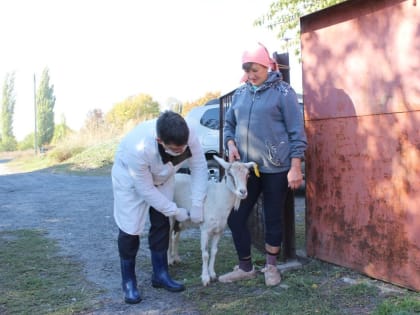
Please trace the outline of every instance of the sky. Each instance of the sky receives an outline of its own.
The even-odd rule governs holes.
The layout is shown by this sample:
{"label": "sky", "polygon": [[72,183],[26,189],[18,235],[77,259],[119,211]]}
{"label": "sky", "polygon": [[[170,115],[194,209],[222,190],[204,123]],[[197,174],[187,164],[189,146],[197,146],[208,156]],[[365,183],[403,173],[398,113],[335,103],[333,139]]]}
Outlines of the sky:
{"label": "sky", "polygon": [[[2,44],[0,51],[0,82],[2,87],[7,73],[15,72],[15,95],[14,134],[19,141],[34,130],[34,82],[39,83],[43,71],[47,66],[50,76],[50,84],[54,85],[55,103],[55,123],[61,123],[63,115],[68,126],[75,130],[81,129],[89,111],[100,108],[105,114],[117,103],[130,96],[142,93],[151,95],[153,99],[165,106],[171,97],[182,102],[193,101],[210,92],[228,93],[237,87],[242,76],[241,61],[242,52],[259,40],[271,53],[275,51],[281,52],[282,42],[274,32],[262,27],[253,27],[253,21],[268,12],[271,0],[152,0],[0,0],[0,37]],[[297,92],[301,92],[301,78],[299,66],[292,61],[291,82]]]}

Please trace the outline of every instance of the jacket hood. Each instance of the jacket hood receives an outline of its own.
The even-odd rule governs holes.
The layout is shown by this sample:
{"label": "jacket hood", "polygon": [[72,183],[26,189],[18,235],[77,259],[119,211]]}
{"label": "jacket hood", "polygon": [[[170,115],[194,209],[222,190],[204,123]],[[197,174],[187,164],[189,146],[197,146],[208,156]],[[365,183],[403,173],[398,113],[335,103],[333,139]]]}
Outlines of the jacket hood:
{"label": "jacket hood", "polygon": [[[268,77],[266,81],[260,86],[259,85],[258,90],[264,90],[279,82],[283,80],[283,76],[282,76],[281,72],[277,71],[270,71],[272,72],[268,72]],[[252,84],[250,82],[246,82],[246,84],[248,87],[248,88],[253,90],[254,89]]]}

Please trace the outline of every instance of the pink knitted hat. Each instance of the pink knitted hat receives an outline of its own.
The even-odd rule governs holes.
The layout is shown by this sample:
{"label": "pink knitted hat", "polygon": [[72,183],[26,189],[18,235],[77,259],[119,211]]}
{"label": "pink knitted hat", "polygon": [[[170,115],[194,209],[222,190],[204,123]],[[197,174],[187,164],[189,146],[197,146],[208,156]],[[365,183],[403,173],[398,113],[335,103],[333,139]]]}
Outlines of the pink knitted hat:
{"label": "pink knitted hat", "polygon": [[[242,64],[249,63],[249,62],[256,63],[257,63],[264,66],[268,68],[272,71],[274,71],[278,70],[277,67],[277,63],[271,58],[267,49],[264,45],[258,42],[257,46],[256,46],[249,50],[247,50],[243,53],[242,58]],[[249,76],[245,73],[242,78],[240,82],[246,82]]]}

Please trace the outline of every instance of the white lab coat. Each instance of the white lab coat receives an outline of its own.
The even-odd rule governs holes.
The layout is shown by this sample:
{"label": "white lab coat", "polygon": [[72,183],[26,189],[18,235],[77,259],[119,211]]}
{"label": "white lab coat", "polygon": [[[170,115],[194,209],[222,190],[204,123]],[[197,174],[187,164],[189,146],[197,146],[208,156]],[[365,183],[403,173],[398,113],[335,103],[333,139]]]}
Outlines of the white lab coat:
{"label": "white lab coat", "polygon": [[[173,166],[171,162],[163,164],[158,148],[158,144],[156,140],[156,119],[138,125],[123,138],[116,152],[112,172],[112,178],[114,198],[114,218],[119,228],[126,233],[133,235],[139,235],[143,232],[150,205],[168,217],[178,213],[177,206],[173,201],[174,187],[174,175],[179,169],[183,163]],[[194,129],[190,128],[188,143],[192,156],[187,159],[192,178],[192,205],[202,206],[206,195],[208,176],[206,160],[198,139],[195,134]]]}

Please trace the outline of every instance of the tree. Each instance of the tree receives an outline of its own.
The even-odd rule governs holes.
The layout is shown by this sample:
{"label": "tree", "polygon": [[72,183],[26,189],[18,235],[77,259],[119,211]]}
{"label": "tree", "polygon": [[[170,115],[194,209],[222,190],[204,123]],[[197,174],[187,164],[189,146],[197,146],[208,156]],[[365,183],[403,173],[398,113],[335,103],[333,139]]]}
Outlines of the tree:
{"label": "tree", "polygon": [[85,120],[83,129],[84,129],[89,132],[95,132],[99,130],[103,127],[105,123],[104,116],[102,109],[94,109],[88,112]]}
{"label": "tree", "polygon": [[65,116],[63,113],[61,116],[61,120],[60,124],[55,125],[54,130],[54,134],[52,139],[51,139],[50,143],[54,145],[57,144],[64,139],[70,134],[73,132],[67,125],[66,122]]}
{"label": "tree", "polygon": [[49,144],[53,137],[54,133],[54,109],[56,98],[54,95],[54,86],[49,83],[50,80],[48,67],[43,70],[40,84],[37,93],[36,101],[37,109],[36,111],[37,115],[37,132],[38,144],[40,148],[44,145]]}
{"label": "tree", "polygon": [[207,92],[204,96],[194,101],[189,102],[185,102],[182,106],[182,115],[185,116],[191,109],[195,107],[204,105],[205,104],[209,101],[213,99],[219,98],[221,93],[219,92]]}
{"label": "tree", "polygon": [[11,151],[15,150],[17,146],[17,142],[13,134],[13,119],[15,104],[14,84],[15,78],[15,72],[11,73],[7,73],[4,82],[2,92],[1,120],[0,123],[1,128],[0,147],[1,151]]}
{"label": "tree", "polygon": [[153,100],[153,99],[150,95],[141,93],[137,95],[129,97],[123,101],[117,104],[107,113],[105,118],[108,123],[113,125],[121,130],[125,124],[131,120],[137,122],[146,120],[154,118],[159,115],[159,103]]}
{"label": "tree", "polygon": [[270,6],[269,12],[257,19],[253,24],[257,26],[263,26],[273,31],[277,32],[277,37],[282,40],[283,50],[288,51],[289,49],[293,50],[296,55],[300,55],[300,17],[339,3],[346,1],[344,0],[278,0],[271,3]]}
{"label": "tree", "polygon": [[33,132],[25,136],[25,138],[21,141],[18,142],[17,149],[21,151],[31,149],[35,148],[34,147],[34,134]]}

